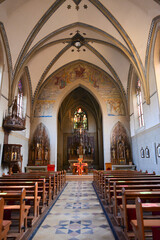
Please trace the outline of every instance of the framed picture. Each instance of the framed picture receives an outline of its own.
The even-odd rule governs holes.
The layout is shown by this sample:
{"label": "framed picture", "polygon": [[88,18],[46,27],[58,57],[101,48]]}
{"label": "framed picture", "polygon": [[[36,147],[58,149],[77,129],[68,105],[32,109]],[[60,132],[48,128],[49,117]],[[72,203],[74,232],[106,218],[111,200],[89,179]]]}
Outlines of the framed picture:
{"label": "framed picture", "polygon": [[157,149],[157,157],[160,157],[160,144],[158,144]]}
{"label": "framed picture", "polygon": [[148,146],[146,146],[145,150],[145,154],[146,158],[150,158],[150,154]]}
{"label": "framed picture", "polygon": [[144,151],[143,146],[140,151],[141,157],[142,158],[146,157],[145,156],[145,155]]}

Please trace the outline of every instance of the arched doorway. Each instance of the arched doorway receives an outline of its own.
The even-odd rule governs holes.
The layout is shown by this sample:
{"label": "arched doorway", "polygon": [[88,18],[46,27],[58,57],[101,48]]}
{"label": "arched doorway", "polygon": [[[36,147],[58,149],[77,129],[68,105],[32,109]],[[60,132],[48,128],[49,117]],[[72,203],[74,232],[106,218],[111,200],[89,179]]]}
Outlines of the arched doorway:
{"label": "arched doorway", "polygon": [[79,153],[76,151],[79,151],[77,141],[77,133],[74,128],[74,114],[77,109],[80,108],[86,113],[88,121],[88,125],[84,132],[84,136],[85,140],[82,144],[84,153],[86,158],[89,158],[93,160],[90,165],[90,168],[103,169],[104,164],[103,153],[102,125],[102,115],[100,107],[96,100],[88,91],[81,87],[78,87],[70,93],[66,97],[63,101],[59,110],[58,117],[58,138],[57,161],[57,169],[59,170],[64,169],[68,170],[70,166],[70,161],[69,163],[70,158],[74,158]]}

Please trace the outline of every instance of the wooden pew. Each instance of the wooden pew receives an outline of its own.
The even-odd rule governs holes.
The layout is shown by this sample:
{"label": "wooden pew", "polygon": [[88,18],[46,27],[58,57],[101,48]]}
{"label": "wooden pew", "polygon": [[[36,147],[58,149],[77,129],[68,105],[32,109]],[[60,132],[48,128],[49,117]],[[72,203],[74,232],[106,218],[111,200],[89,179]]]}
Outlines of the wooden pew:
{"label": "wooden pew", "polygon": [[28,220],[30,220],[30,225],[31,225],[36,221],[38,216],[39,216],[39,206],[41,197],[39,196],[38,195],[38,183],[36,182],[37,183],[32,183],[34,184],[29,186],[25,185],[21,186],[22,185],[14,186],[0,186],[0,192],[21,192],[21,191],[24,187],[26,191],[26,195],[25,198],[26,202],[31,201],[33,202],[33,214],[28,216]]}
{"label": "wooden pew", "polygon": [[61,173],[53,172],[47,172],[45,173],[37,172],[35,173],[21,173],[14,175],[7,175],[2,177],[4,178],[0,178],[0,180],[5,181],[7,178],[7,181],[13,181],[13,179],[18,180],[28,180],[26,179],[33,181],[36,179],[39,180],[45,179],[46,185],[46,189],[48,192],[48,205],[51,201],[56,195],[60,189],[60,182],[59,184],[60,179],[59,174]]}
{"label": "wooden pew", "polygon": [[107,178],[111,179],[112,178],[119,178],[136,177],[141,177],[156,176],[153,174],[149,174],[143,173],[136,171],[123,170],[119,171],[117,170],[113,170],[115,171],[102,171],[98,172],[98,187],[101,194],[103,195],[105,186],[105,179]]}
{"label": "wooden pew", "polygon": [[0,198],[0,239],[4,239],[5,240],[7,239],[7,235],[11,224],[11,221],[5,220],[3,220],[4,212],[4,199],[2,198]]}
{"label": "wooden pew", "polygon": [[[129,238],[133,236],[131,231],[131,227],[129,219],[130,215],[129,215],[127,210],[127,206],[132,199],[132,203],[133,205],[133,201],[135,205],[135,200],[138,196],[139,197],[144,200],[144,199],[147,200],[156,199],[160,198],[160,191],[151,191],[147,192],[137,191],[125,191],[125,189],[123,189],[122,192],[122,203],[121,212],[123,220],[124,225],[125,233]],[[134,215],[135,215],[135,211],[133,211],[133,215]],[[135,216],[133,216],[133,218],[132,218],[133,220]]]}
{"label": "wooden pew", "polygon": [[[19,215],[14,218],[14,220],[18,220],[19,224],[18,225],[18,229],[16,233],[14,228],[14,232],[13,233],[11,227],[10,230],[8,234],[8,237],[16,238],[17,240],[21,235],[22,237],[23,232],[26,230],[27,226],[27,219],[28,213],[30,209],[31,206],[27,205],[25,205],[25,199],[26,193],[25,189],[21,189],[23,190],[19,193],[8,193],[6,192],[0,193],[0,197],[3,197],[5,204],[9,203],[9,201],[15,201],[16,203],[11,205],[4,205],[4,211],[18,211],[19,213]],[[17,200],[19,203],[17,206]],[[12,223],[11,226],[12,228]]]}
{"label": "wooden pew", "polygon": [[130,178],[141,179],[141,178],[148,179],[148,178],[152,179],[157,178],[155,179],[160,179],[160,176],[156,176],[153,174],[148,174],[135,171],[122,170],[124,171],[120,172],[115,172],[115,171],[109,174],[109,173],[100,172],[99,175],[100,176],[99,179],[98,187],[99,189],[98,191],[102,198],[105,198],[105,195],[108,182],[108,178],[110,181],[112,178],[113,182],[114,180],[127,179],[127,178],[130,179]]}
{"label": "wooden pew", "polygon": [[1,181],[0,179],[0,187],[5,185],[6,186],[33,186],[35,183],[36,181],[38,184],[38,194],[41,198],[40,207],[42,213],[47,205],[47,196],[45,179],[30,179],[26,181],[26,179],[14,179],[14,181],[10,179],[6,179],[6,181]]}
{"label": "wooden pew", "polygon": [[110,191],[114,189],[114,183],[116,183],[116,185],[145,185],[147,181],[147,185],[158,184],[160,184],[160,180],[159,177],[157,178],[152,179],[152,176],[151,178],[149,177],[145,178],[147,177],[137,178],[132,177],[130,178],[116,178],[108,179],[107,182],[107,186],[105,192],[105,201],[109,203],[110,205],[111,203],[111,199],[113,195],[113,192]]}
{"label": "wooden pew", "polygon": [[[140,198],[138,198],[140,197],[136,198],[136,215],[137,219],[135,220],[131,220],[131,224],[135,235],[135,239],[140,240],[145,240],[146,235],[145,230],[152,230],[153,226],[155,229],[155,227],[160,228],[160,220],[159,218],[155,219],[143,219],[143,211],[152,211],[150,212],[156,211],[160,211],[160,203],[149,204],[142,204]],[[154,240],[154,236],[151,237],[153,237],[152,239]],[[148,236],[148,231],[147,234]],[[159,237],[160,239],[160,236]]]}
{"label": "wooden pew", "polygon": [[118,185],[115,181],[114,184],[114,190],[111,190],[112,193],[113,191],[112,201],[111,201],[113,204],[113,212],[114,216],[118,223],[119,223],[119,215],[120,211],[119,207],[121,203],[122,205],[122,190],[124,187],[126,191],[149,191],[156,190],[154,191],[160,190],[160,183],[158,184],[137,184],[139,185],[134,184],[134,180],[132,183],[133,184],[126,185],[128,184],[120,185],[122,184]]}

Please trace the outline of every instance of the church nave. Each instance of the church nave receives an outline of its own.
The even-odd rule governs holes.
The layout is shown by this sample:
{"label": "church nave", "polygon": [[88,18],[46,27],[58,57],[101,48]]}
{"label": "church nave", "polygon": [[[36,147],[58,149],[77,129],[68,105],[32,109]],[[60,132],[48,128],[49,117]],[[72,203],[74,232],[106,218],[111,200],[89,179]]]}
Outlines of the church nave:
{"label": "church nave", "polygon": [[97,240],[107,239],[111,240],[115,238],[114,237],[104,214],[92,185],[92,182],[88,181],[72,181],[74,182],[69,182],[57,201],[43,222],[35,235],[32,239],[35,240],[47,239],[66,240],[76,240],[81,239],[88,240],[92,239]]}

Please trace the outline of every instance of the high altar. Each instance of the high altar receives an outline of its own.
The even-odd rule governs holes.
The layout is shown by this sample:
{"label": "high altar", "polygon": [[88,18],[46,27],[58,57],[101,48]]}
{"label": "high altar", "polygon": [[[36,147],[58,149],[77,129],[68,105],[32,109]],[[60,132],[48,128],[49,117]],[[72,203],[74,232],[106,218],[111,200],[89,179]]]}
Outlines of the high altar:
{"label": "high altar", "polygon": [[83,174],[84,173],[87,174],[88,172],[88,167],[92,167],[91,166],[94,160],[94,150],[95,152],[94,145],[94,138],[93,136],[89,136],[87,129],[87,118],[85,112],[80,108],[75,112],[74,117],[74,132],[71,137],[68,137],[67,142],[67,152],[68,160],[71,171],[75,174],[76,174],[75,169],[76,163],[79,164],[78,158],[79,159],[83,159],[83,164],[85,165]]}

